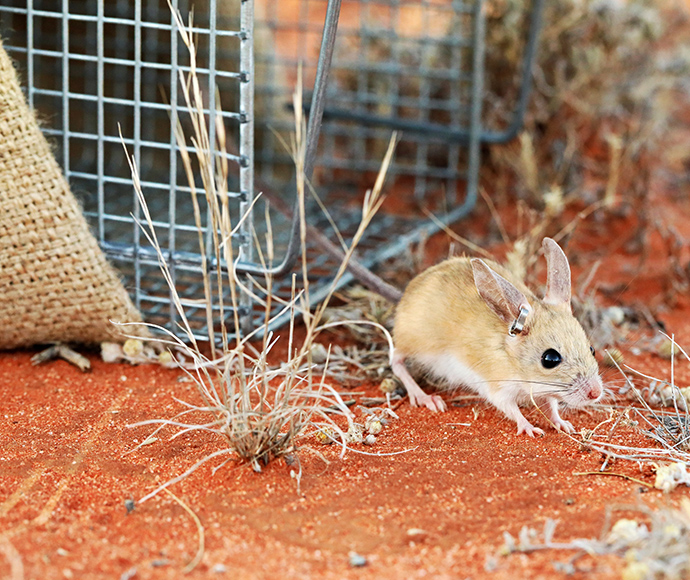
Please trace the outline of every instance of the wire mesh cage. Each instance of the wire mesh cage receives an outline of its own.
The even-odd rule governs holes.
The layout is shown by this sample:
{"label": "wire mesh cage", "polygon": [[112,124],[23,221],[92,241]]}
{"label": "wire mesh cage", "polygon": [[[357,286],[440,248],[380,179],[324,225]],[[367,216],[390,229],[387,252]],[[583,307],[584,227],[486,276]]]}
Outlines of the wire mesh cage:
{"label": "wire mesh cage", "polygon": [[[443,137],[430,139],[430,132],[406,131],[415,125],[433,123],[451,130],[464,130],[469,133],[475,98],[481,94],[481,66],[472,59],[481,60],[482,21],[479,2],[421,1],[390,0],[345,2],[342,9],[329,82],[324,125],[322,129],[319,162],[322,182],[360,188],[362,183],[377,169],[394,125],[406,133],[391,170],[393,178],[402,182],[419,198],[445,187],[450,195],[467,176],[466,150],[456,143],[449,145]],[[283,3],[274,3],[266,9],[257,26],[280,50],[263,52],[263,46],[257,49],[256,60],[274,73],[265,77],[265,85],[258,79],[256,88],[258,97],[275,93],[275,79],[281,79],[281,70],[295,70],[299,59],[314,63],[313,12],[324,8],[326,1],[302,0],[289,9]],[[257,161],[269,163],[264,175],[269,179],[276,165],[275,152],[280,150],[268,139],[257,147]],[[275,122],[275,114],[263,118],[268,123]],[[284,38],[297,38],[299,42],[287,43]],[[263,121],[258,119],[258,131],[262,129]]]}
{"label": "wire mesh cage", "polygon": [[[294,130],[294,113],[289,106],[301,65],[304,85],[315,93],[307,107],[312,117],[324,116],[312,179],[341,232],[346,237],[359,221],[357,199],[373,181],[393,128],[404,132],[388,180],[389,191],[410,211],[383,212],[369,228],[358,258],[367,267],[397,254],[414,239],[434,228],[416,207],[446,208],[441,221],[449,222],[469,213],[475,203],[481,142],[510,138],[511,127],[502,134],[486,132],[481,123],[485,32],[482,0],[353,0],[342,2],[334,0],[204,0],[194,3],[194,30],[199,48],[198,71],[206,92],[209,116],[216,115],[215,95],[219,93],[230,146],[227,154],[232,170],[229,186],[235,220],[247,210],[257,190],[269,190],[289,207],[294,196],[292,160],[277,135]],[[7,0],[0,8],[0,32],[5,47],[23,72],[29,102],[36,110],[103,249],[122,273],[126,285],[147,320],[175,330],[176,313],[154,253],[136,223],[140,214],[120,136],[134,156],[164,254],[189,317],[200,337],[205,337],[201,265],[191,200],[174,135],[176,114],[184,119],[185,108],[179,86],[179,71],[187,71],[190,65],[166,0],[113,0],[105,3],[86,0]],[[262,271],[253,260],[254,233],[266,229],[263,209],[258,206],[234,239],[245,271]],[[314,243],[308,249],[314,301],[326,290],[337,264]],[[277,255],[287,252],[295,232],[285,211],[271,213]],[[541,2],[535,1],[523,69],[527,72],[533,57]],[[275,280],[274,292],[287,298],[291,287],[289,255]],[[262,317],[261,306],[245,296],[241,312],[250,327]],[[324,233],[330,229],[327,218],[317,208],[307,219]],[[525,73],[513,126],[519,124],[529,83]],[[185,0],[172,2],[185,15],[193,6]]]}
{"label": "wire mesh cage", "polygon": [[[148,321],[175,328],[176,312],[152,247],[147,243],[138,224],[140,210],[134,193],[120,134],[135,159],[156,229],[179,293],[184,298],[189,317],[203,334],[204,317],[197,300],[203,295],[198,239],[191,198],[175,140],[175,116],[185,119],[179,72],[189,72],[189,59],[167,3],[123,0],[107,2],[73,1],[61,2],[19,2],[1,7],[4,45],[25,72],[28,100],[46,120],[44,131],[54,138],[58,157],[102,248],[122,273],[137,305]],[[197,69],[207,95],[227,94],[230,105],[222,114],[227,131],[237,148],[228,154],[232,171],[229,187],[235,218],[245,211],[253,196],[252,77],[243,67],[252,66],[252,2],[233,3],[231,15],[219,15],[214,2],[197,10],[193,30],[199,46]],[[251,256],[250,237],[245,227],[233,242]],[[232,66],[218,67],[218,55],[227,51],[238,56]],[[208,114],[215,116],[215,98],[208,98]],[[210,236],[203,211],[202,225]],[[178,5],[184,13],[191,7]]]}

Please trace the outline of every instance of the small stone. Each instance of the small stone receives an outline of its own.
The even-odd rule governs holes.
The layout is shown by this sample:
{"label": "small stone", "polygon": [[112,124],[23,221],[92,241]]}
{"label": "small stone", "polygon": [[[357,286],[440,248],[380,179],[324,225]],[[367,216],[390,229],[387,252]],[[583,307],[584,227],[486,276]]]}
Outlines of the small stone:
{"label": "small stone", "polygon": [[142,341],[138,339],[131,339],[126,340],[122,348],[125,355],[129,357],[136,357],[142,354],[144,349],[144,345]]}
{"label": "small stone", "polygon": [[102,342],[101,345],[101,357],[104,362],[109,363],[115,363],[121,361],[123,358],[124,354],[122,350],[122,346],[120,344],[112,342]]}
{"label": "small stone", "polygon": [[175,365],[175,361],[173,355],[168,349],[164,351],[160,352],[158,356],[158,360],[159,364],[165,367],[170,367]]}
{"label": "small stone", "polygon": [[346,442],[348,444],[359,444],[363,443],[364,438],[364,434],[361,425],[353,424],[348,431],[345,436]]}
{"label": "small stone", "polygon": [[362,567],[367,565],[368,561],[365,557],[355,552],[350,552],[348,556],[349,558],[349,563],[351,567]]}
{"label": "small stone", "polygon": [[363,440],[363,444],[371,446],[375,444],[376,442],[376,436],[372,434],[368,434]]}
{"label": "small stone", "polygon": [[120,580],[129,580],[134,577],[137,576],[137,569],[136,567],[132,567],[120,575]]}
{"label": "small stone", "polygon": [[126,510],[127,515],[129,515],[135,508],[135,504],[134,500],[130,499],[126,499],[124,503]]}
{"label": "small stone", "polygon": [[495,572],[498,568],[498,562],[497,558],[493,556],[490,556],[486,559],[484,567],[485,571],[491,573]]}
{"label": "small stone", "polygon": [[411,528],[406,531],[407,540],[417,542],[423,542],[427,538],[428,534],[425,530],[418,528]]}
{"label": "small stone", "polygon": [[216,573],[218,574],[227,572],[227,568],[224,564],[217,563],[211,568],[211,572]]}
{"label": "small stone", "polygon": [[398,386],[398,383],[396,379],[392,377],[384,378],[380,384],[380,390],[384,393],[388,393],[393,394],[396,390]]}
{"label": "small stone", "polygon": [[654,487],[661,490],[666,493],[670,492],[680,484],[690,485],[690,474],[688,474],[686,465],[680,461],[675,463],[656,465],[656,475]]}
{"label": "small stone", "polygon": [[554,569],[558,572],[562,573],[566,576],[572,576],[577,572],[577,568],[575,566],[572,562],[553,562]]}
{"label": "small stone", "polygon": [[328,352],[326,348],[323,344],[319,343],[313,343],[310,349],[311,359],[314,364],[321,364],[325,363],[328,357]]}
{"label": "small stone", "polygon": [[622,307],[616,306],[612,306],[604,309],[604,314],[614,325],[619,326],[625,321],[625,312]]}
{"label": "small stone", "polygon": [[674,342],[666,340],[660,344],[657,350],[657,354],[663,358],[669,359],[673,358],[678,355],[680,351],[678,346]]}
{"label": "small stone", "polygon": [[315,437],[318,443],[322,445],[329,445],[333,443],[338,440],[338,436],[334,429],[330,427],[322,427],[315,433]]}
{"label": "small stone", "polygon": [[650,570],[649,565],[645,562],[629,562],[623,571],[621,576],[622,580],[645,580],[650,577]]}
{"label": "small stone", "polygon": [[606,367],[617,368],[621,366],[624,362],[624,358],[622,352],[616,348],[612,348],[607,350],[604,356],[603,363]]}
{"label": "small stone", "polygon": [[629,545],[637,543],[648,535],[648,529],[644,524],[640,524],[636,521],[631,519],[623,518],[617,521],[613,526],[606,539],[608,544],[612,544],[621,543],[625,545]]}
{"label": "small stone", "polygon": [[365,422],[365,427],[368,433],[372,435],[379,435],[383,428],[383,424],[381,420],[374,416],[369,416]]}

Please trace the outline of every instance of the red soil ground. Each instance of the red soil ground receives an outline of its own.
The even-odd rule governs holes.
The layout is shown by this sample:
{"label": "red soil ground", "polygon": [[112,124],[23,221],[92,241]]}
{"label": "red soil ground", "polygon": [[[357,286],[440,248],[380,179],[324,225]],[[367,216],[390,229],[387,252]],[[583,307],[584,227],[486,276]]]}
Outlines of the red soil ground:
{"label": "red soil ground", "polygon": [[[341,460],[335,447],[320,448],[330,463],[308,453],[300,454],[304,472],[299,493],[283,461],[275,462],[258,475],[245,466],[229,464],[214,474],[205,466],[171,489],[198,514],[205,529],[206,547],[202,562],[190,575],[200,577],[223,566],[232,578],[364,577],[393,578],[421,576],[475,578],[554,577],[551,561],[566,561],[568,553],[545,553],[499,559],[497,572],[486,574],[483,564],[501,542],[503,530],[516,534],[524,524],[540,528],[547,517],[561,521],[557,538],[599,537],[607,504],[665,504],[668,498],[622,478],[576,475],[598,469],[602,458],[552,430],[539,440],[515,436],[515,426],[481,403],[476,419],[471,407],[456,407],[442,415],[404,405],[371,451],[384,453],[410,448],[408,453],[386,457],[363,456],[351,451]],[[197,530],[191,517],[165,492],[127,513],[125,501],[139,498],[219,447],[219,441],[198,435],[158,442],[128,454],[150,432],[150,428],[127,429],[126,425],[153,417],[171,416],[179,407],[171,396],[195,400],[191,386],[175,382],[178,373],[149,366],[106,365],[93,357],[94,372],[85,375],[61,361],[34,369],[27,353],[12,353],[0,357],[0,382],[3,402],[1,501],[0,576],[12,577],[11,561],[21,562],[26,578],[118,577],[136,570],[136,578],[174,578],[193,557],[197,546]],[[615,560],[578,561],[580,568],[596,570],[599,577],[617,577],[621,565]],[[604,410],[574,416],[577,426],[591,428],[607,416]],[[651,470],[618,464],[616,471],[650,482]],[[350,550],[368,557],[367,569],[351,569],[347,561]],[[623,430],[620,441],[640,439]],[[678,490],[671,495],[671,502],[687,492]],[[416,538],[409,530],[425,530]],[[684,384],[690,377],[683,364]]]}

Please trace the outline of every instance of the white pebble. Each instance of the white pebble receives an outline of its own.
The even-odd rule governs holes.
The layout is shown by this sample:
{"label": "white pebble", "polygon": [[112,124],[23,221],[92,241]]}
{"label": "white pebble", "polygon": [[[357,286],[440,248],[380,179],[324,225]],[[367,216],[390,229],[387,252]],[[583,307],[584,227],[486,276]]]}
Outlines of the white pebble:
{"label": "white pebble", "polygon": [[364,438],[363,443],[366,445],[373,445],[376,443],[376,439],[375,435],[371,434],[369,434]]}

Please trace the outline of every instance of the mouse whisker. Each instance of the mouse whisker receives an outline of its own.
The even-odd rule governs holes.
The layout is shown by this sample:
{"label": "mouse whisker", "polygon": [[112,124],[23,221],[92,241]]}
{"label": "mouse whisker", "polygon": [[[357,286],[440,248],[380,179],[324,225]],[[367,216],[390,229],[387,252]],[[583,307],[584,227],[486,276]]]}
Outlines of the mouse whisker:
{"label": "mouse whisker", "polygon": [[562,396],[563,391],[561,390],[551,390],[547,391],[539,391],[539,393],[535,393],[535,395],[537,395],[540,397],[548,396],[553,395],[557,395],[561,394]]}
{"label": "mouse whisker", "polygon": [[567,389],[571,386],[569,383],[545,381],[533,380],[514,380],[510,382],[516,382],[528,384],[532,384],[555,387],[558,389]]}
{"label": "mouse whisker", "polygon": [[[520,383],[535,384],[551,386],[562,388],[566,388],[571,387],[569,383],[558,382],[544,381],[535,380],[517,379],[513,379],[509,382],[516,383]],[[482,382],[489,383],[501,383],[506,381],[498,380],[485,380]]]}

